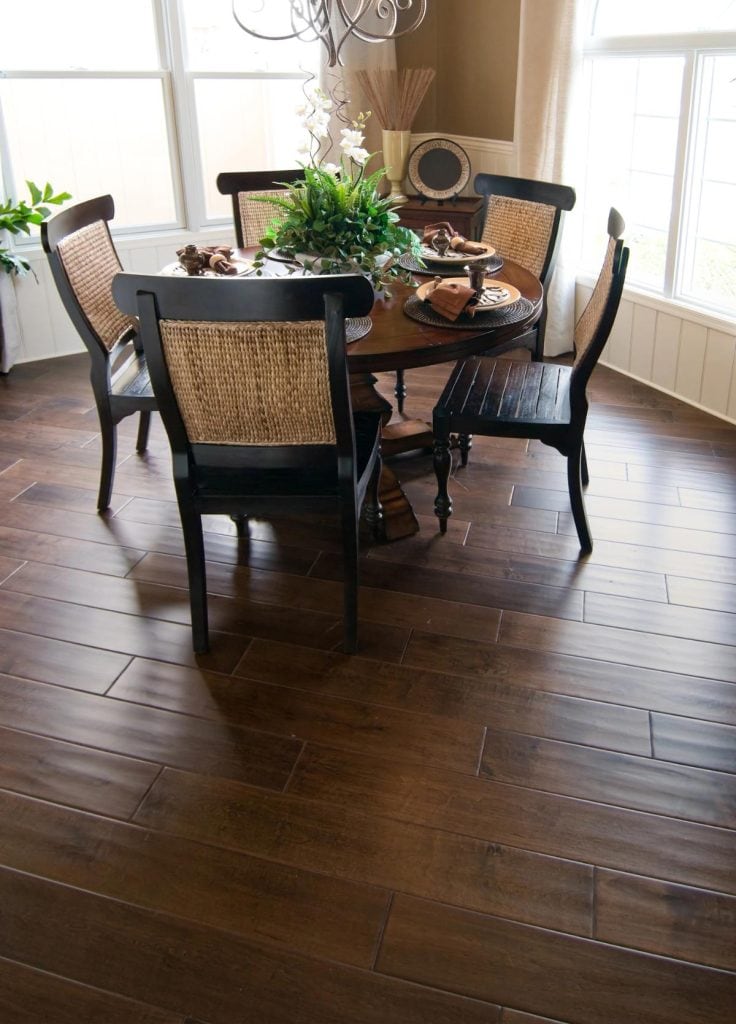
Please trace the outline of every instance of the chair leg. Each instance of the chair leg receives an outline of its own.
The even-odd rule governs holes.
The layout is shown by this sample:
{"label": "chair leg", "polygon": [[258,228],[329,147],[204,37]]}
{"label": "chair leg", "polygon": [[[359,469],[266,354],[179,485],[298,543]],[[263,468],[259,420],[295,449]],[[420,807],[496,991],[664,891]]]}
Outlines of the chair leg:
{"label": "chair leg", "polygon": [[472,435],[466,434],[458,434],[458,446],[460,453],[462,467],[466,467],[468,463],[469,454],[472,447],[473,441]]}
{"label": "chair leg", "polygon": [[397,402],[397,407],[399,414],[403,413],[404,402],[407,392],[404,380],[404,369],[400,369],[396,371],[396,384],[394,390]]}
{"label": "chair leg", "polygon": [[209,649],[207,593],[206,586],[206,568],[201,516],[188,505],[181,503],[179,507],[184,538],[190,597],[193,648],[196,653],[206,653]]}
{"label": "chair leg", "polygon": [[591,553],[593,545],[585,509],[582,488],[581,474],[582,462],[582,448],[577,448],[567,456],[567,470],[569,494],[572,512],[582,553]]}
{"label": "chair leg", "polygon": [[585,446],[583,441],[581,449],[581,477],[583,486],[588,486],[589,482],[589,474]]}
{"label": "chair leg", "polygon": [[345,653],[352,654],[357,650],[359,563],[359,551],[358,528],[359,518],[356,508],[349,502],[342,502],[343,555],[344,559],[344,641],[343,646]]}
{"label": "chair leg", "polygon": [[448,424],[435,415],[434,429],[433,463],[438,485],[438,492],[435,500],[434,511],[439,520],[440,532],[444,534],[447,529],[447,521],[452,512],[452,502],[449,496],[447,485],[450,473],[452,461],[450,451],[450,442]]}
{"label": "chair leg", "polygon": [[108,412],[100,412],[100,421],[102,450],[100,483],[97,506],[99,512],[103,512],[109,507],[112,495],[117,445],[117,435],[116,426]]}
{"label": "chair leg", "polygon": [[146,451],[148,440],[151,417],[150,411],[144,411],[140,412],[139,426],[136,445],[136,452],[141,453]]}
{"label": "chair leg", "polygon": [[371,529],[373,538],[376,542],[382,539],[383,529],[383,509],[380,499],[380,486],[382,463],[379,453],[367,489],[364,505],[365,519]]}

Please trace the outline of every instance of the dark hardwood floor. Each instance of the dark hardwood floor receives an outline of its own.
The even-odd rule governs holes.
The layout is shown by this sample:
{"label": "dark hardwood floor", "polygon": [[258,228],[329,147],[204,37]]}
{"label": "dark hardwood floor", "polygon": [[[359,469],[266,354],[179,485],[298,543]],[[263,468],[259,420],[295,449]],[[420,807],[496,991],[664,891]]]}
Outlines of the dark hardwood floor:
{"label": "dark hardwood floor", "polygon": [[[227,518],[206,522],[213,651],[201,659],[192,655],[183,550],[164,434],[157,420],[148,457],[134,455],[134,421],[122,425],[113,508],[104,518],[95,513],[100,445],[84,356],[18,366],[0,384],[0,1017],[3,1024],[728,1024],[736,1014],[736,429],[602,368],[595,372],[587,442],[591,479],[587,501],[595,543],[592,557],[579,562],[562,458],[532,442],[480,439],[450,484],[456,507],[445,538],[435,529],[431,459],[417,454],[394,462],[419,515],[422,532],[406,541],[364,549],[360,656],[342,656],[340,548],[331,523],[252,521],[249,540],[239,542]],[[407,414],[427,415],[449,370],[409,371]]]}

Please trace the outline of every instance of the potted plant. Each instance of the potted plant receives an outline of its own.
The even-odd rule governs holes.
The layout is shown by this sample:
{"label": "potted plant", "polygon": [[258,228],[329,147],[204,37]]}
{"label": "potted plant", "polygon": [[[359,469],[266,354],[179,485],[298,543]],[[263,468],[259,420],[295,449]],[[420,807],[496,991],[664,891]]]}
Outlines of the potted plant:
{"label": "potted plant", "polygon": [[[406,253],[419,254],[419,240],[413,232],[400,226],[391,197],[380,197],[378,187],[385,170],[380,169],[368,174],[365,168],[372,156],[363,148],[365,124],[369,113],[363,113],[340,129],[340,164],[322,162],[320,155],[326,140],[332,141],[329,134],[329,113],[334,101],[318,88],[307,95],[307,102],[301,111],[310,140],[300,149],[309,162],[302,164],[304,175],[302,180],[284,186],[288,193],[282,197],[257,197],[278,207],[280,215],[268,228],[256,257],[256,266],[261,267],[268,256],[276,250],[281,258],[294,262],[315,273],[361,272],[370,279],[374,287],[388,295],[387,287],[394,278],[412,284],[411,272],[398,265],[397,258]],[[337,104],[338,117],[343,106],[343,102]]]}
{"label": "potted plant", "polygon": [[[21,233],[30,234],[32,225],[39,225],[51,215],[51,211],[46,204],[59,205],[72,197],[67,191],[55,194],[52,186],[48,183],[41,189],[33,181],[26,181],[31,199],[30,205],[23,200],[16,201],[9,199],[0,204],[0,232],[7,231],[14,236]],[[31,270],[30,264],[14,251],[0,245],[0,270],[9,274],[23,275]]]}

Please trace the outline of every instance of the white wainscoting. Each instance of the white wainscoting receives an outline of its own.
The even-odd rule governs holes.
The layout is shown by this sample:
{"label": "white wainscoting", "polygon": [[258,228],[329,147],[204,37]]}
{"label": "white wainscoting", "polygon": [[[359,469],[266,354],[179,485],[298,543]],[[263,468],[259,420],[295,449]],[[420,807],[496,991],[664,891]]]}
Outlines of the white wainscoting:
{"label": "white wainscoting", "polygon": [[[625,289],[615,324],[601,359],[601,363],[732,423],[736,423],[736,322],[719,320],[683,308],[676,304]],[[576,297],[578,309],[582,309],[592,290],[591,283],[578,281]]]}

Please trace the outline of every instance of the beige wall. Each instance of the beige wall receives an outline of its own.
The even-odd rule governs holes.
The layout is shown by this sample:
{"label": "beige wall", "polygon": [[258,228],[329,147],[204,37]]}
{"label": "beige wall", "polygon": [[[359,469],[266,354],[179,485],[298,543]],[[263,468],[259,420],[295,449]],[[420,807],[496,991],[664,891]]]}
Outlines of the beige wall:
{"label": "beige wall", "polygon": [[396,41],[398,67],[434,66],[437,72],[435,83],[426,98],[412,127],[414,131],[513,141],[513,127],[519,29],[520,0],[430,0],[428,13],[422,26],[415,32]]}

